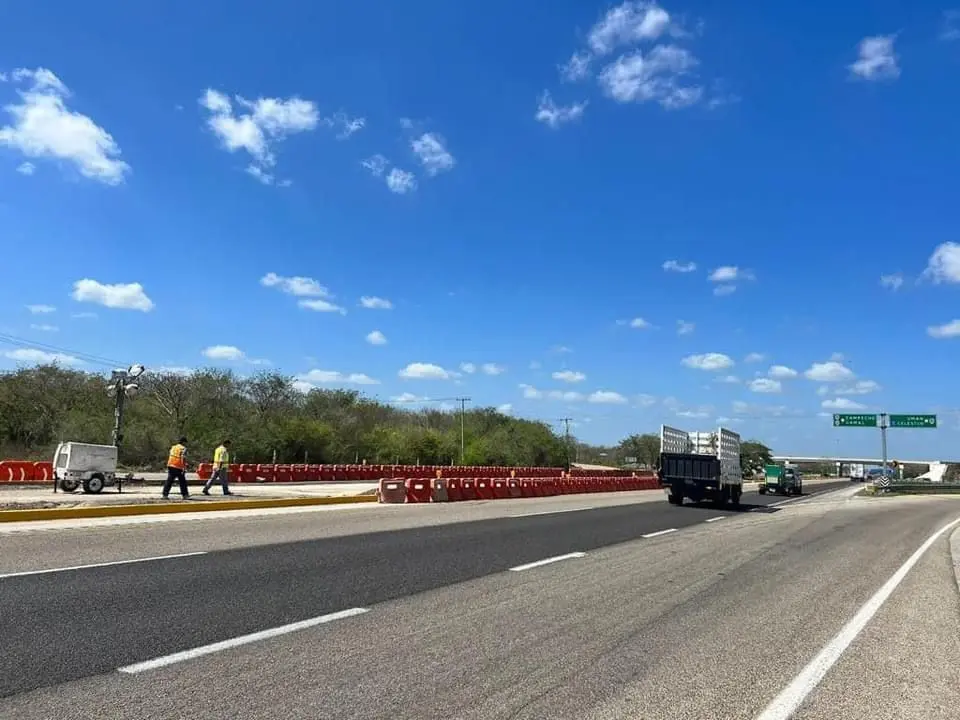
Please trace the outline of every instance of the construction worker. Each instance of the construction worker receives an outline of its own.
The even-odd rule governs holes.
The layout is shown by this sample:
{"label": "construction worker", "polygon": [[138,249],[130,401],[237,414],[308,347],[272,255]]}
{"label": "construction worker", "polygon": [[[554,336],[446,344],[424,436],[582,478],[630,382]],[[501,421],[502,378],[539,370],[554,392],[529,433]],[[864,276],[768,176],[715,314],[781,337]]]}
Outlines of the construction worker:
{"label": "construction worker", "polygon": [[189,495],[186,477],[186,449],[187,437],[180,437],[178,443],[172,446],[169,453],[167,464],[168,475],[163,487],[162,495],[164,499],[168,499],[169,493],[172,487],[174,480],[178,480],[181,494],[184,500],[189,499]]}
{"label": "construction worker", "polygon": [[233,495],[228,486],[228,472],[230,460],[229,449],[231,443],[229,439],[225,439],[215,450],[213,460],[213,471],[210,478],[206,482],[202,492],[204,495],[208,495],[213,483],[219,480],[224,495]]}

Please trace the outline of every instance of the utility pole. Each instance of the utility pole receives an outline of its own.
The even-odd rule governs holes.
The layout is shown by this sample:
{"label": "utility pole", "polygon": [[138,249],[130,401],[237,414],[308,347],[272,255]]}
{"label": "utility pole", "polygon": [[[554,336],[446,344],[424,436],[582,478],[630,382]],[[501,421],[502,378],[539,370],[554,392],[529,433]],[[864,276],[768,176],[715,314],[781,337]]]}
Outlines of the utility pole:
{"label": "utility pole", "polygon": [[454,399],[460,404],[460,423],[461,427],[460,450],[460,465],[464,465],[465,453],[465,427],[464,423],[465,413],[465,403],[472,399],[469,397],[458,397]]}
{"label": "utility pole", "polygon": [[133,397],[139,389],[138,383],[132,382],[138,378],[146,371],[142,365],[135,364],[126,369],[117,369],[112,371],[110,382],[107,386],[107,394],[115,398],[115,420],[112,435],[112,444],[119,447],[123,439],[122,430],[123,417],[125,408],[125,401],[127,397]]}
{"label": "utility pole", "polygon": [[887,472],[888,461],[887,463],[887,438],[886,431],[888,426],[886,413],[880,413],[879,416],[880,422],[881,438],[882,460],[882,469],[883,473],[882,477],[886,485],[888,481]]}
{"label": "utility pole", "polygon": [[565,424],[565,452],[567,469],[569,472],[570,466],[570,442],[571,438],[570,431],[570,423],[573,418],[566,417],[558,419]]}

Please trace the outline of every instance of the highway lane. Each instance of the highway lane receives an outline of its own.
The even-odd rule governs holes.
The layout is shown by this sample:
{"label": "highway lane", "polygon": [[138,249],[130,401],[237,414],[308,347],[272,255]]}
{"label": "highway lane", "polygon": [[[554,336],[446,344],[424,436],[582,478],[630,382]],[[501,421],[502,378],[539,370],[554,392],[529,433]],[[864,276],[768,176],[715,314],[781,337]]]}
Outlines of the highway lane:
{"label": "highway lane", "polygon": [[[748,513],[654,538],[598,547],[578,557],[522,571],[487,574],[369,605],[369,613],[131,676],[111,671],[0,700],[0,716],[21,720],[100,717],[403,718],[634,718],[754,720],[933,531],[960,515],[960,500],[935,498],[847,499],[841,494],[787,505],[775,513]],[[955,669],[960,661],[960,603],[945,536],[935,543],[801,707],[797,717],[807,720],[834,718],[953,719],[960,695]],[[592,512],[525,519],[526,537],[539,536],[527,523],[564,518],[563,525],[541,528],[551,534]],[[168,604],[164,631],[173,637],[182,634],[185,620]],[[356,587],[343,595],[341,609],[362,602]],[[157,572],[155,582],[170,591],[178,580]],[[447,553],[441,548],[434,566],[446,575]],[[511,545],[509,563],[531,557]],[[310,582],[314,576],[302,569],[290,581]],[[194,599],[188,586],[178,586],[188,602]]]}
{"label": "highway lane", "polygon": [[[625,504],[568,512],[573,496],[564,504],[548,506],[502,501],[488,504],[502,516],[478,520],[235,548],[138,564],[86,568],[59,573],[0,578],[0,634],[8,651],[0,655],[0,697],[108,671],[123,665],[356,606],[364,607],[505,571],[515,566],[573,552],[587,552],[667,530],[682,529],[717,518],[776,511],[767,506],[782,503],[787,499],[747,494],[743,512],[718,510],[707,505],[675,508],[662,501]],[[398,511],[443,513],[459,506],[390,509],[395,517]],[[33,541],[56,540],[56,534],[33,535]],[[139,557],[163,555],[154,545]],[[177,552],[206,552],[201,544]],[[336,515],[313,516],[320,524]],[[166,527],[178,535],[181,528]]]}

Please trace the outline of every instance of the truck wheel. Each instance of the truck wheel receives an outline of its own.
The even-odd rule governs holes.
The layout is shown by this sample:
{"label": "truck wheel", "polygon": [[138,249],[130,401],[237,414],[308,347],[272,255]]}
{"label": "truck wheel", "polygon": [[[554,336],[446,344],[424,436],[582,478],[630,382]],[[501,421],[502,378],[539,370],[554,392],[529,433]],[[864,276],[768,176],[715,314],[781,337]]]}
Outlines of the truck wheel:
{"label": "truck wheel", "polygon": [[731,499],[733,506],[739,509],[742,492],[742,487],[733,487],[731,490]]}
{"label": "truck wheel", "polygon": [[673,505],[682,505],[683,501],[683,495],[678,495],[671,493],[668,496],[668,502]]}
{"label": "truck wheel", "polygon": [[715,505],[722,507],[726,506],[730,499],[730,487],[728,486],[722,488],[715,498]]}
{"label": "truck wheel", "polygon": [[65,492],[75,492],[80,486],[80,481],[75,478],[62,478],[59,484],[61,489]]}
{"label": "truck wheel", "polygon": [[83,482],[84,493],[91,493],[95,494],[99,493],[103,490],[105,483],[103,476],[99,474],[94,474]]}
{"label": "truck wheel", "polygon": [[766,487],[762,486],[761,485],[758,489],[759,494],[764,495],[766,494]]}

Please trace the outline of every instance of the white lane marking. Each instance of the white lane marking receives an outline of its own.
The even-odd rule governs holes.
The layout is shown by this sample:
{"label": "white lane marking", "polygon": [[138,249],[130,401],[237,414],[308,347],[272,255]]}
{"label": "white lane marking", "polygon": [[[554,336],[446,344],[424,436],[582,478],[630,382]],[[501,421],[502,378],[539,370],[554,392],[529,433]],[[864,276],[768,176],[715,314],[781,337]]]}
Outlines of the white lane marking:
{"label": "white lane marking", "polygon": [[719,516],[717,517],[710,518],[705,521],[705,522],[709,523],[718,521],[724,519],[725,516]]}
{"label": "white lane marking", "polygon": [[672,533],[677,531],[677,528],[672,528],[663,530],[642,535],[641,538],[652,538]]}
{"label": "white lane marking", "polygon": [[164,560],[197,556],[206,555],[206,551],[187,553],[114,561],[49,569],[17,572],[4,574],[0,574],[0,579],[65,572],[120,565],[133,564]]}
{"label": "white lane marking", "polygon": [[786,720],[791,717],[841,656],[925,553],[942,535],[960,522],[959,517],[932,534],[857,612],[854,616],[800,672],[763,711],[755,720]]}
{"label": "white lane marking", "polygon": [[811,497],[817,493],[812,493],[807,495],[790,498],[773,503],[768,504],[766,507],[777,507],[793,502]]}
{"label": "white lane marking", "polygon": [[539,516],[574,512],[595,509],[592,505],[591,507],[562,509],[554,510],[542,511],[511,515],[507,517],[514,518],[518,518]]}
{"label": "white lane marking", "polygon": [[118,668],[120,673],[135,674],[156,669],[244,645],[299,631],[334,621],[366,613],[370,609],[356,607],[281,626],[172,654]]}
{"label": "white lane marking", "polygon": [[567,554],[553,557],[517,566],[510,568],[510,571],[519,572],[570,559],[581,558],[585,556],[586,552],[573,552]]}

